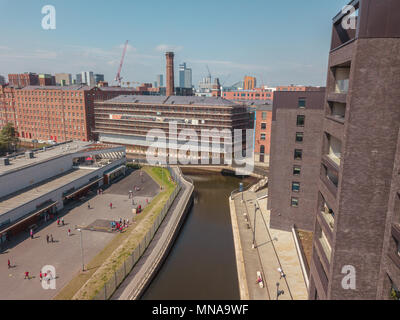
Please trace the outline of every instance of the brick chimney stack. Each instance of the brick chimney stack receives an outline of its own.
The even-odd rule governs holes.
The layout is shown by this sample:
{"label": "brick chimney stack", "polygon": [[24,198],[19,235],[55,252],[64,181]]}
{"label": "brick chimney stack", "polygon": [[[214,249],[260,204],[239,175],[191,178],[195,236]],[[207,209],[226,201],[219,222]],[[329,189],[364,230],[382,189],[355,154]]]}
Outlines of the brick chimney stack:
{"label": "brick chimney stack", "polygon": [[167,66],[166,75],[166,96],[170,96],[174,95],[174,53],[172,52],[166,52],[166,59],[167,63],[166,68]]}

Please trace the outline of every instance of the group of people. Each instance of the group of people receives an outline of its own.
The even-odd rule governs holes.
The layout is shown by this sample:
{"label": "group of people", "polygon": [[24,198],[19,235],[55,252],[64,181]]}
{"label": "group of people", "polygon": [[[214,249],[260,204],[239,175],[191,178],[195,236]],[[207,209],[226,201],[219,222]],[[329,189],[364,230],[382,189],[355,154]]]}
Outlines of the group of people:
{"label": "group of people", "polygon": [[116,221],[111,222],[111,226],[113,230],[122,232],[124,230],[129,226],[129,220],[122,220],[122,218],[121,217],[119,221],[120,222]]}

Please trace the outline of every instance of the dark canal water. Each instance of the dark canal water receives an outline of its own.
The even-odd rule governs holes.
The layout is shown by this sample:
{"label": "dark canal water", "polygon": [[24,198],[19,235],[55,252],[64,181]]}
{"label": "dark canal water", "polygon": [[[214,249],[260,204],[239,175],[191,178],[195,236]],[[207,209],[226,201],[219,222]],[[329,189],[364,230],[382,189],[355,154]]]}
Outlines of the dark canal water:
{"label": "dark canal water", "polygon": [[255,178],[247,178],[242,180],[237,177],[199,170],[185,169],[183,173],[193,179],[195,186],[195,195],[194,204],[167,259],[143,296],[143,300],[165,300],[169,299],[184,300],[225,299],[240,300],[237,276],[233,237],[230,217],[228,197],[233,190],[238,188],[239,183],[243,181],[245,185],[251,182],[255,182]]}

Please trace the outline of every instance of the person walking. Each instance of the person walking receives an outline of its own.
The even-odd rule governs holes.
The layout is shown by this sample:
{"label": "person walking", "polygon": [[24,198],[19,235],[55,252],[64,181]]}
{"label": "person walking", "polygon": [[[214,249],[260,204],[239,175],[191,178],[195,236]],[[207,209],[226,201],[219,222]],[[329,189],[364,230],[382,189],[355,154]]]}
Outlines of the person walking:
{"label": "person walking", "polygon": [[8,260],[8,269],[12,268],[11,267],[11,263],[9,258]]}
{"label": "person walking", "polygon": [[57,219],[57,224],[59,227],[60,223],[60,219]]}
{"label": "person walking", "polygon": [[32,240],[33,238],[33,230],[31,228],[30,232],[30,236]]}
{"label": "person walking", "polygon": [[111,210],[113,206],[111,202],[110,203],[109,205],[110,207]]}
{"label": "person walking", "polygon": [[41,270],[39,274],[40,281],[42,281],[43,277]]}
{"label": "person walking", "polygon": [[28,279],[29,281],[30,278],[29,276],[29,272],[27,271],[26,270],[24,279]]}
{"label": "person walking", "polygon": [[88,201],[88,208],[90,211],[90,203]]}
{"label": "person walking", "polygon": [[54,242],[52,234],[50,236],[50,242],[53,243]]}
{"label": "person walking", "polygon": [[71,230],[69,228],[68,230],[68,236],[72,235],[71,234]]}
{"label": "person walking", "polygon": [[48,244],[49,242],[49,235],[46,235],[46,240]]}
{"label": "person walking", "polygon": [[65,225],[64,218],[62,218],[61,220],[63,227]]}
{"label": "person walking", "polygon": [[285,274],[281,268],[279,266],[278,271],[280,274],[280,279],[285,278],[286,275]]}

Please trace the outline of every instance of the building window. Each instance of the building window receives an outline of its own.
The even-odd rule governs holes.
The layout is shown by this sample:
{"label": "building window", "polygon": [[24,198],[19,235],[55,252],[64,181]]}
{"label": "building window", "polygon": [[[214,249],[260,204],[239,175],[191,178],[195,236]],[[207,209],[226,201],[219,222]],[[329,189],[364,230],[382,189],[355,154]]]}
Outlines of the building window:
{"label": "building window", "polygon": [[296,198],[292,197],[291,200],[291,206],[294,207],[298,207],[299,203],[299,202],[298,198]]}
{"label": "building window", "polygon": [[262,120],[266,120],[267,116],[267,113],[266,112],[262,112]]}
{"label": "building window", "polygon": [[300,183],[298,182],[292,182],[292,191],[295,192],[300,192]]}
{"label": "building window", "polygon": [[301,167],[299,166],[294,166],[293,169],[293,175],[298,176],[301,174]]}
{"label": "building window", "polygon": [[261,154],[265,154],[265,147],[266,146],[262,145],[260,147],[260,152]]}
{"label": "building window", "polygon": [[297,126],[300,127],[304,127],[305,123],[305,116],[303,115],[298,115],[297,118]]}
{"label": "building window", "polygon": [[296,142],[303,142],[304,133],[299,132],[297,133],[296,134]]}
{"label": "building window", "polygon": [[265,141],[266,139],[266,134],[261,134],[261,140]]}
{"label": "building window", "polygon": [[295,149],[294,154],[294,159],[297,160],[302,160],[302,150],[299,149]]}
{"label": "building window", "polygon": [[328,134],[325,135],[327,135],[328,145],[328,157],[339,166],[340,166],[341,158],[341,152],[342,144],[340,140]]}
{"label": "building window", "polygon": [[301,108],[305,108],[306,106],[306,98],[299,98],[298,103],[298,107]]}
{"label": "building window", "polygon": [[321,229],[321,233],[319,239],[320,243],[325,254],[329,262],[331,261],[331,258],[332,250],[328,240],[324,232]]}
{"label": "building window", "polygon": [[266,130],[266,125],[267,127],[266,123],[261,123],[261,128],[262,130]]}

